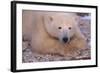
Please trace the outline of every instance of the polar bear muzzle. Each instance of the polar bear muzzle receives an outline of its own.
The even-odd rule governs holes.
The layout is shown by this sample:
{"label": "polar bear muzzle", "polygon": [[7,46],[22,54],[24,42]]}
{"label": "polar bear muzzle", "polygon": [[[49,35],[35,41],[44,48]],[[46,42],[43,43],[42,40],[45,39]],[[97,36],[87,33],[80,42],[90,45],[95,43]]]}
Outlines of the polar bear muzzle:
{"label": "polar bear muzzle", "polygon": [[66,43],[68,42],[68,37],[63,37],[62,40],[65,44]]}

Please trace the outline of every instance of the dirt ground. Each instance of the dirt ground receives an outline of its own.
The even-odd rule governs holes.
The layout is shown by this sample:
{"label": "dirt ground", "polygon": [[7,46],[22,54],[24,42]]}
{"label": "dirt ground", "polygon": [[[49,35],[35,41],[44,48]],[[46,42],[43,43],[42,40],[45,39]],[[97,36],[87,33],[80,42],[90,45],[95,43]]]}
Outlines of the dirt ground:
{"label": "dirt ground", "polygon": [[81,17],[80,23],[79,26],[82,33],[83,33],[87,40],[88,45],[86,49],[84,49],[80,50],[80,52],[78,56],[74,57],[65,57],[57,55],[46,54],[46,55],[41,54],[34,52],[31,51],[29,41],[23,41],[22,46],[23,47],[22,50],[23,48],[22,53],[22,61],[23,63],[36,62],[43,62],[47,61],[45,62],[50,61],[63,61],[67,60],[65,61],[70,60],[86,60],[91,58],[91,57],[90,53],[91,55],[90,49],[91,51],[90,47],[91,49],[90,44],[91,33],[90,30],[91,32],[90,27],[91,27],[90,24],[90,20],[89,15],[87,19],[87,17]]}

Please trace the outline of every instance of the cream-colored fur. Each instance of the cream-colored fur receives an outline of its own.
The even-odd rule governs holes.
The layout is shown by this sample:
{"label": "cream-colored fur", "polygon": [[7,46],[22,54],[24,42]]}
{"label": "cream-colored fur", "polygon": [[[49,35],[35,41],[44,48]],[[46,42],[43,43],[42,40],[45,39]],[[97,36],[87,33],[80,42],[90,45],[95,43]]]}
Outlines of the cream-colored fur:
{"label": "cream-colored fur", "polygon": [[[83,35],[80,31],[79,27],[77,26],[78,22],[77,16],[73,13],[64,13],[58,12],[60,13],[54,12],[45,12],[29,11],[23,11],[23,37],[27,37],[26,38],[31,40],[32,51],[41,52],[39,53],[46,54],[57,54],[65,56],[74,56],[78,54],[77,51],[79,51],[79,49],[84,49],[86,45],[86,43],[85,39]],[[67,36],[70,38],[68,43],[63,43],[61,39],[62,39],[63,35],[66,35],[63,33],[67,33]],[[59,30],[58,28],[59,26],[62,27],[62,30]],[[71,27],[71,30],[67,29],[70,27]]]}

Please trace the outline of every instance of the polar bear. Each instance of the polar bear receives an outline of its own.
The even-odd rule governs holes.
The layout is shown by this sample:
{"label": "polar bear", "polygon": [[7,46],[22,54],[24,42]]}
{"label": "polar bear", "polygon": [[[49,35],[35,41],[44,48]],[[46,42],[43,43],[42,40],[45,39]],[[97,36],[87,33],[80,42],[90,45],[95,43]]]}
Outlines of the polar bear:
{"label": "polar bear", "polygon": [[[81,32],[78,26],[78,17],[75,13],[61,12],[44,12],[30,11],[30,12],[27,16],[26,14],[27,18],[25,22],[25,19],[23,22],[23,26],[27,26],[26,29],[26,32],[25,31],[24,29],[23,32],[24,30],[23,34],[24,33],[29,33],[27,34],[31,41],[31,46],[32,51],[34,51],[44,54],[58,54],[64,56],[73,56],[78,55],[78,51],[81,49],[84,49],[86,46],[86,40],[82,33]],[[28,29],[29,27],[29,31]],[[24,16],[25,18],[25,15]]]}

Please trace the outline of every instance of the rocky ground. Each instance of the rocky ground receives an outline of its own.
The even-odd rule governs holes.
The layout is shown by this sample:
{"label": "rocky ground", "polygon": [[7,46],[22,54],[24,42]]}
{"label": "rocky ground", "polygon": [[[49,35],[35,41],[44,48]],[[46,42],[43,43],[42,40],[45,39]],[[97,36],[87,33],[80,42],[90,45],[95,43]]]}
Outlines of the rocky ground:
{"label": "rocky ground", "polygon": [[34,52],[32,52],[29,46],[30,46],[29,41],[23,41],[22,48],[23,46],[22,55],[22,62],[24,63],[35,62],[39,62],[52,61],[56,61],[71,60],[83,60],[90,59],[91,58],[90,51],[90,34],[91,36],[90,31],[90,18],[88,17],[81,17],[80,24],[79,26],[81,31],[87,39],[87,41],[88,45],[86,49],[80,50],[80,54],[78,56],[74,57],[64,57],[57,55],[51,55],[49,54],[45,55]]}

